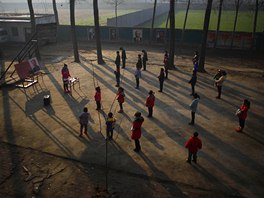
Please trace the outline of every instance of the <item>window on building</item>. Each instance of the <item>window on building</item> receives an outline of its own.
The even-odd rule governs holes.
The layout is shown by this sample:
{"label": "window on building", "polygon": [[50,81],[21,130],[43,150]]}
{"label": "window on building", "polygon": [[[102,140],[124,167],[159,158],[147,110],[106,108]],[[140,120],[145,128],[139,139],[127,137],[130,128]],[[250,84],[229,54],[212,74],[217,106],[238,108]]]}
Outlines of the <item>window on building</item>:
{"label": "window on building", "polygon": [[18,28],[17,27],[13,27],[11,28],[12,36],[18,36],[19,35],[18,30]]}

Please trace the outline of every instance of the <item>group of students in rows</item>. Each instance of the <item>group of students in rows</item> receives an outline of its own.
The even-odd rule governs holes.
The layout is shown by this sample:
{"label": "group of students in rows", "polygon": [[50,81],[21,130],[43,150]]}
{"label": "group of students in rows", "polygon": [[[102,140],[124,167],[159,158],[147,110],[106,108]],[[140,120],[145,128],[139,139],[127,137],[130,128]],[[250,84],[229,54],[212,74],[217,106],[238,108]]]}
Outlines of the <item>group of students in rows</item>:
{"label": "group of students in rows", "polygon": [[[141,136],[141,126],[144,121],[144,119],[141,114],[140,112],[137,112],[134,114],[135,118],[132,124],[131,132],[132,132],[131,138],[135,141],[135,147],[134,151],[138,153],[141,149],[140,142],[139,140]],[[89,113],[87,107],[83,108],[83,113],[79,116],[80,128],[80,132],[79,136],[83,138],[83,134],[87,135],[87,129],[89,117]],[[115,127],[116,120],[113,113],[109,112],[106,119],[106,128],[107,140],[112,140],[113,136],[113,132]],[[147,98],[145,104],[147,107],[149,112],[148,117],[152,117],[153,115],[153,109],[155,101],[155,98],[154,93],[151,89]],[[120,108],[118,112],[119,113],[123,113],[123,104],[125,101],[125,97],[124,88],[120,87],[119,87],[117,92],[116,99],[118,102]],[[95,93],[94,97],[96,104],[96,110],[101,110],[101,90],[99,86],[95,88]]]}
{"label": "group of students in rows", "polygon": [[[122,47],[120,47],[121,53],[121,57],[119,51],[116,51],[116,58],[115,60],[116,70],[114,71],[116,79],[116,87],[119,87],[120,85],[120,75],[121,77],[120,71],[121,61],[122,59],[122,68],[125,69],[126,65],[126,60],[127,58],[125,49]],[[139,54],[138,55],[138,59],[136,65],[135,75],[136,83],[136,89],[139,89],[139,80],[141,77],[141,69],[143,68],[144,71],[146,71],[146,68],[148,59],[148,55],[145,49],[142,50],[143,55]]]}
{"label": "group of students in rows", "polygon": [[[199,55],[197,51],[195,51],[195,54],[192,60],[194,66],[192,76],[189,82],[192,88],[192,93],[193,99],[190,105],[191,115],[191,120],[190,125],[195,125],[195,115],[199,101],[200,97],[195,91],[195,85],[197,81],[197,73],[198,67]],[[115,61],[116,67],[116,71],[115,71],[117,82],[116,86],[119,87],[116,97],[120,108],[118,113],[123,113],[123,105],[125,98],[124,88],[120,87],[120,70],[121,58],[122,60],[122,68],[125,68],[126,62],[126,54],[125,50],[121,46],[122,54],[120,58],[119,51],[116,52],[117,56]],[[141,127],[144,119],[140,112],[136,112],[134,115],[135,118],[132,124],[131,131],[132,132],[131,137],[135,142],[135,147],[134,151],[138,153],[141,149],[140,142],[139,140],[141,136]],[[191,163],[191,160],[196,163],[197,157],[197,152],[202,146],[202,141],[198,138],[198,134],[196,131],[191,138],[186,142],[185,146],[189,151],[187,162]],[[238,132],[242,132],[245,125],[245,121],[247,117],[247,112],[250,107],[250,101],[244,100],[243,104],[240,107],[236,114],[239,119],[239,127],[235,129]],[[146,70],[146,63],[148,60],[146,51],[142,49],[143,55],[143,61],[140,53],[138,56],[138,60],[136,66],[136,70],[135,75],[137,84],[136,88],[140,87],[139,86],[139,78],[141,75],[140,71],[143,65],[143,70]],[[158,77],[160,82],[160,88],[159,92],[162,92],[164,79],[168,78],[168,66],[169,56],[167,51],[165,51],[163,63],[164,63],[164,68],[161,68],[160,73]],[[109,111],[106,121],[106,125],[107,139],[110,140],[113,138],[113,133],[116,120],[113,113]],[[222,70],[218,70],[217,74],[214,76],[215,84],[217,88],[218,92],[218,96],[216,98],[220,99],[221,95],[222,85],[226,78],[226,72]],[[87,133],[87,129],[89,113],[87,108],[85,107],[82,114],[80,116],[80,137]],[[148,117],[153,117],[153,109],[155,102],[155,94],[151,89],[145,103],[148,109]],[[68,84],[65,80],[70,77],[70,74],[66,64],[64,66],[61,72],[62,74],[64,85],[64,91],[69,92],[68,88]],[[97,106],[96,110],[101,110],[101,91],[100,87],[96,87],[95,90],[96,91],[94,97]]]}

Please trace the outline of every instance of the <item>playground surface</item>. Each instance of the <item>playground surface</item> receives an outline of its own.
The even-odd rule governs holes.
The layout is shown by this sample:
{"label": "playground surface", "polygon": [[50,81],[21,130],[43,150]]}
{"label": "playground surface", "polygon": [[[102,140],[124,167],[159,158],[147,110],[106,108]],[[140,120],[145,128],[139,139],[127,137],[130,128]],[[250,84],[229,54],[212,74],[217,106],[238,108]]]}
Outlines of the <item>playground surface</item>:
{"label": "playground surface", "polygon": [[[229,52],[213,53],[208,49],[205,68],[207,73],[198,73],[196,91],[201,97],[194,127],[187,124],[190,122],[191,85],[187,83],[191,79],[193,50],[188,49],[177,52],[175,58],[176,70],[169,70],[169,79],[165,81],[163,93],[158,93],[159,85],[157,77],[162,66],[164,48],[160,46],[153,47],[145,46],[149,57],[147,71],[142,71],[139,90],[135,89],[135,80],[134,73],[137,56],[142,51],[143,45],[123,45],[127,52],[127,67],[121,70],[121,85],[125,90],[126,97],[124,105],[124,113],[117,113],[118,105],[115,99],[116,93],[114,70],[115,51],[121,46],[114,44],[102,44],[105,65],[98,65],[96,59],[96,50],[93,44],[84,43],[80,44],[80,63],[73,62],[71,43],[59,43],[42,47],[41,51],[44,75],[40,77],[38,83],[26,89],[19,89],[12,85],[1,87],[0,100],[1,107],[0,116],[0,170],[0,197],[135,197],[185,197],[195,198],[199,197],[232,198],[244,197],[255,198],[264,197],[264,160],[261,153],[264,149],[263,133],[264,125],[264,94],[263,59],[252,58],[244,53],[232,56]],[[141,141],[142,152],[134,153],[134,143],[130,137],[131,122],[136,111],[140,111],[145,119]],[[187,151],[183,146],[196,130],[200,135],[204,147],[198,152],[198,164],[186,164]],[[245,97],[251,101],[251,105],[243,134],[233,130],[239,125],[235,113]],[[68,64],[71,76],[80,78],[80,87],[76,84],[71,94],[64,93],[62,84],[61,69],[64,63]],[[105,116],[109,111],[113,112],[117,120],[113,141],[107,143],[105,139]],[[215,99],[217,92],[212,78],[219,68],[227,71],[227,79],[223,86],[222,100]],[[85,106],[88,107],[91,117],[87,136],[80,138],[78,117]],[[153,118],[147,118],[147,109],[144,104],[149,90],[154,90],[156,98]],[[94,98],[95,86],[101,86],[103,111],[97,111]],[[43,106],[43,97],[48,94],[53,98],[51,105]],[[5,53],[11,60],[14,50],[10,49]],[[106,149],[107,151],[107,172],[106,169]]]}

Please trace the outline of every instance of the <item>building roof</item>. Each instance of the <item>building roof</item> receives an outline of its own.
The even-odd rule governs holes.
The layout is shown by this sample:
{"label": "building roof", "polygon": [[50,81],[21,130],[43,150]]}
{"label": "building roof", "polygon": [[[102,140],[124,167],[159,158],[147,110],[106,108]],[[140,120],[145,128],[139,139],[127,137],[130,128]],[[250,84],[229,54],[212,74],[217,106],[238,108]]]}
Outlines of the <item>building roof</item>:
{"label": "building roof", "polygon": [[[10,13],[1,13],[0,16],[0,22],[7,22],[30,23],[30,14],[26,13],[27,14]],[[47,21],[51,22],[55,22],[55,19],[54,14],[35,14],[36,24],[41,23],[47,19]],[[50,19],[53,18],[54,18],[54,21]]]}

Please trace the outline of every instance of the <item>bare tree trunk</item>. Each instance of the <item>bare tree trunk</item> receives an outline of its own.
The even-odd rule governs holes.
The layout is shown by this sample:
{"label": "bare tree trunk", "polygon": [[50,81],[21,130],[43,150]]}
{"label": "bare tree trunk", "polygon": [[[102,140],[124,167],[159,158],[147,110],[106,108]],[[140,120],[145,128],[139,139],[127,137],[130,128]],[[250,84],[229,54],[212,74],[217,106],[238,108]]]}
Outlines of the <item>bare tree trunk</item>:
{"label": "bare tree trunk", "polygon": [[238,13],[240,5],[240,0],[235,0],[235,4],[236,10],[234,24],[232,33],[231,46],[231,50],[233,48],[234,36],[236,29],[238,14]]}
{"label": "bare tree trunk", "polygon": [[117,6],[117,1],[115,1],[115,25],[117,28],[117,10],[118,4]]}
{"label": "bare tree trunk", "polygon": [[215,39],[214,48],[216,48],[218,39],[219,32],[221,19],[222,12],[223,0],[220,0],[219,4],[218,19],[216,33]]}
{"label": "bare tree trunk", "polygon": [[152,18],[152,22],[150,34],[150,43],[153,39],[154,31],[154,26],[155,20],[156,10],[157,0],[154,0],[153,14]]}
{"label": "bare tree trunk", "polygon": [[56,4],[56,0],[52,0],[54,14],[55,16],[56,24],[59,25],[59,20],[57,8]]}
{"label": "bare tree trunk", "polygon": [[78,62],[80,62],[78,50],[78,45],[76,35],[75,18],[75,0],[70,0],[70,14],[71,30],[72,42],[73,46],[74,56],[74,62],[80,63]]}
{"label": "bare tree trunk", "polygon": [[[32,36],[37,33],[35,18],[34,10],[33,7],[32,0],[28,0],[28,5],[30,14],[31,26],[31,36]],[[39,61],[40,59],[41,61],[41,57],[38,45],[37,34],[36,37],[36,41],[34,38],[35,46],[36,44],[35,49],[35,55]]]}
{"label": "bare tree trunk", "polygon": [[175,2],[174,0],[170,0],[170,12],[169,10],[170,16],[170,43],[169,60],[169,69],[173,69],[175,67],[174,64],[174,59],[175,43]]}
{"label": "bare tree trunk", "polygon": [[166,31],[168,28],[168,24],[170,15],[170,11],[169,10],[168,15],[166,21]]}
{"label": "bare tree trunk", "polygon": [[98,2],[97,0],[93,0],[94,17],[95,33],[97,48],[97,60],[98,64],[103,64],[105,63],[102,56],[101,42],[100,33],[99,19]]}
{"label": "bare tree trunk", "polygon": [[183,45],[184,35],[187,21],[188,15],[190,4],[190,0],[188,0],[188,2],[186,10],[184,22],[183,27],[181,38],[181,47]]}
{"label": "bare tree trunk", "polygon": [[258,15],[259,3],[259,2],[260,1],[256,0],[255,8],[254,17],[253,27],[252,34],[252,41],[251,48],[253,49],[255,41],[256,34],[255,36],[256,32],[257,20]]}
{"label": "bare tree trunk", "polygon": [[35,34],[36,30],[35,16],[33,7],[32,0],[28,0],[28,5],[30,14],[31,26],[31,35]]}
{"label": "bare tree trunk", "polygon": [[206,47],[207,41],[207,36],[209,27],[210,17],[212,6],[212,1],[214,0],[208,0],[207,2],[207,6],[205,15],[204,20],[203,35],[201,48],[200,52],[201,51],[199,64],[198,69],[199,72],[205,72],[204,64],[205,62]]}

